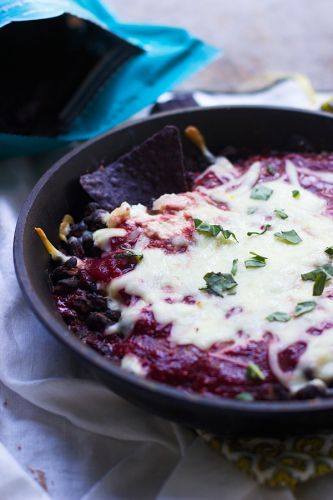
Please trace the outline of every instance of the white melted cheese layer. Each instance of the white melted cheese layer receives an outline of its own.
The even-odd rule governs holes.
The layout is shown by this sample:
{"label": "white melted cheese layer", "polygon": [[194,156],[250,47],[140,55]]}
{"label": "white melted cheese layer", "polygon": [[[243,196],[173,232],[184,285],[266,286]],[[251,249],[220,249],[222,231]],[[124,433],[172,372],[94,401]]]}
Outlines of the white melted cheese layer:
{"label": "white melted cheese layer", "polygon": [[[168,221],[168,234],[173,223],[175,235],[188,223],[189,218],[198,218],[210,224],[219,224],[235,233],[239,243],[231,239],[225,240],[222,236],[210,237],[195,232],[194,239],[185,252],[171,254],[157,248],[144,248],[140,239],[134,249],[143,253],[143,258],[133,271],[113,280],[108,287],[108,295],[121,311],[121,319],[114,329],[129,332],[142,313],[143,308],[150,308],[159,324],[171,324],[170,340],[176,344],[193,344],[202,349],[207,349],[215,343],[230,341],[240,343],[261,339],[265,332],[271,332],[274,338],[269,353],[272,370],[280,381],[294,392],[306,383],[303,373],[306,365],[314,368],[317,377],[328,380],[333,378],[333,332],[329,328],[316,338],[305,331],[311,327],[317,327],[329,319],[333,312],[333,301],[325,296],[332,286],[327,285],[322,296],[312,297],[313,281],[302,281],[301,275],[329,261],[324,252],[325,248],[333,243],[333,219],[325,214],[326,202],[309,191],[299,187],[295,168],[289,164],[287,170],[289,178],[266,182],[265,186],[272,189],[273,193],[267,201],[250,199],[250,194],[259,174],[260,164],[255,163],[245,175],[213,189],[199,188],[199,190],[216,202],[228,203],[230,210],[222,210],[209,203],[201,196],[197,196],[193,205],[179,203],[180,208]],[[238,285],[233,296],[225,293],[223,298],[200,290],[205,286],[204,275],[209,272],[230,273],[233,259],[238,259],[238,271],[235,277]],[[278,353],[297,341],[306,341],[307,347],[295,371],[282,372],[278,362]],[[314,300],[318,306],[312,312],[284,323],[267,321],[266,317],[277,310],[293,315],[297,302]],[[294,245],[281,242],[274,237],[274,232],[295,230],[302,239],[301,243]],[[266,257],[266,267],[247,269],[243,262],[251,257],[250,251]],[[122,290],[141,299],[132,306],[124,306],[119,299],[118,291]],[[271,229],[262,235],[247,236],[247,231],[260,231],[265,224],[271,224]],[[284,209],[288,216],[284,221],[273,213],[277,209]],[[195,299],[194,305],[182,302],[183,298],[189,296]],[[299,199],[293,198],[292,191],[296,186],[300,193]],[[141,210],[134,206],[130,210],[136,218]],[[162,233],[163,221],[154,222],[154,231],[159,232],[156,226],[160,223]],[[253,207],[257,210],[251,215],[247,214],[248,207]],[[232,310],[237,313],[229,315]]]}

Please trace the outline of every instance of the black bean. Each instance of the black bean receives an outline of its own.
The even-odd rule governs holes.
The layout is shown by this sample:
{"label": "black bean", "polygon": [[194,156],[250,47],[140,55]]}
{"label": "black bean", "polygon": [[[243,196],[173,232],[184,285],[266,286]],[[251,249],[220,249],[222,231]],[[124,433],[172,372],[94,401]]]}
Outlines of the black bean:
{"label": "black bean", "polygon": [[106,314],[109,319],[113,322],[117,322],[120,318],[120,311],[115,311],[107,310],[105,314]]}
{"label": "black bean", "polygon": [[317,397],[321,397],[326,394],[326,388],[325,386],[317,385],[309,383],[309,384],[304,387],[298,391],[297,391],[295,395],[296,399],[311,399]]}
{"label": "black bean", "polygon": [[77,259],[75,257],[71,257],[62,265],[66,268],[71,268],[76,267],[77,263]]}
{"label": "black bean", "polygon": [[84,315],[88,314],[92,309],[92,305],[91,305],[90,301],[88,301],[86,297],[78,297],[74,299],[73,298],[72,305],[73,307],[79,314]]}
{"label": "black bean", "polygon": [[84,251],[80,239],[74,236],[73,236],[69,238],[68,243],[69,249],[71,254],[79,258],[83,258],[84,256]]}
{"label": "black bean", "polygon": [[94,202],[90,202],[86,207],[84,212],[84,216],[86,217],[90,215],[97,210],[101,209],[100,208],[100,205],[98,203]]}
{"label": "black bean", "polygon": [[110,320],[106,315],[101,312],[90,312],[87,318],[87,323],[88,327],[92,329],[92,330],[103,331],[108,324],[110,324]]}
{"label": "black bean", "polygon": [[57,284],[53,286],[53,291],[54,295],[57,295],[66,296],[71,292],[75,291],[77,288],[78,287],[67,285],[66,283],[62,283],[58,282]]}
{"label": "black bean", "polygon": [[310,381],[314,379],[315,377],[315,375],[313,369],[309,367],[308,367],[303,370],[303,373],[306,379]]}
{"label": "black bean", "polygon": [[58,285],[67,287],[68,288],[73,289],[77,289],[80,283],[80,279],[78,277],[74,276],[72,277],[66,278],[58,281]]}
{"label": "black bean", "polygon": [[94,245],[93,236],[91,231],[86,230],[82,235],[81,239],[83,247],[85,251],[90,250]]}
{"label": "black bean", "polygon": [[103,221],[103,217],[106,213],[103,209],[98,209],[92,213],[88,216],[84,218],[84,221],[90,231],[95,231],[104,227],[105,227],[105,223]]}
{"label": "black bean", "polygon": [[80,237],[87,228],[87,227],[84,221],[79,222],[70,226],[70,230],[69,235],[71,236]]}
{"label": "black bean", "polygon": [[90,303],[92,308],[97,311],[106,311],[107,309],[107,302],[105,298],[97,295],[89,294],[88,297],[88,299]]}

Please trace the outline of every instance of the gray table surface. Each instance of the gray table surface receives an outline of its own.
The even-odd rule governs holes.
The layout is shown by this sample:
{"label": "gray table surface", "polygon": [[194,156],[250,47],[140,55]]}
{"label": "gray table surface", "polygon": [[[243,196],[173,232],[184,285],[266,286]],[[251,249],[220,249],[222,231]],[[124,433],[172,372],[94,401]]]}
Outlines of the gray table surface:
{"label": "gray table surface", "polygon": [[240,90],[257,87],[263,81],[262,74],[268,72],[299,72],[307,75],[317,90],[331,90],[333,86],[333,0],[126,0],[107,0],[119,18],[129,22],[168,24],[188,29],[195,35],[216,46],[224,49],[224,57],[211,65],[199,74],[183,84],[184,88],[203,88],[219,90]]}

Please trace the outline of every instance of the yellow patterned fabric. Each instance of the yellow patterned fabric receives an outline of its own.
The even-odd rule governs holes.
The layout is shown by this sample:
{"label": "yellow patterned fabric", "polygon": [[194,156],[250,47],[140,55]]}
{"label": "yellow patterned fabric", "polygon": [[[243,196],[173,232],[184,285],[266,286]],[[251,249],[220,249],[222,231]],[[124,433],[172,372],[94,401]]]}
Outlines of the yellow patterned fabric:
{"label": "yellow patterned fabric", "polygon": [[261,484],[274,488],[284,486],[295,488],[298,484],[329,473],[333,471],[333,433],[325,432],[318,434],[299,437],[290,437],[282,439],[270,438],[221,438],[205,432],[197,431],[205,440],[224,457]]}

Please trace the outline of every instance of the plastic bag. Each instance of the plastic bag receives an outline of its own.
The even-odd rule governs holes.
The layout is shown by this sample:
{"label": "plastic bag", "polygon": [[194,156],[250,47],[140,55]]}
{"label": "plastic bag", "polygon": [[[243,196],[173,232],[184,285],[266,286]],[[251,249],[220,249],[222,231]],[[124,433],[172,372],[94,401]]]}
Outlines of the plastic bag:
{"label": "plastic bag", "polygon": [[218,56],[219,51],[195,38],[182,29],[158,26],[124,24],[117,21],[100,0],[33,0],[23,2],[0,0],[0,42],[6,49],[6,56],[2,63],[0,91],[0,157],[6,157],[33,154],[64,145],[70,142],[84,140],[100,134],[115,126],[157,99],[159,95],[193,73]]}

